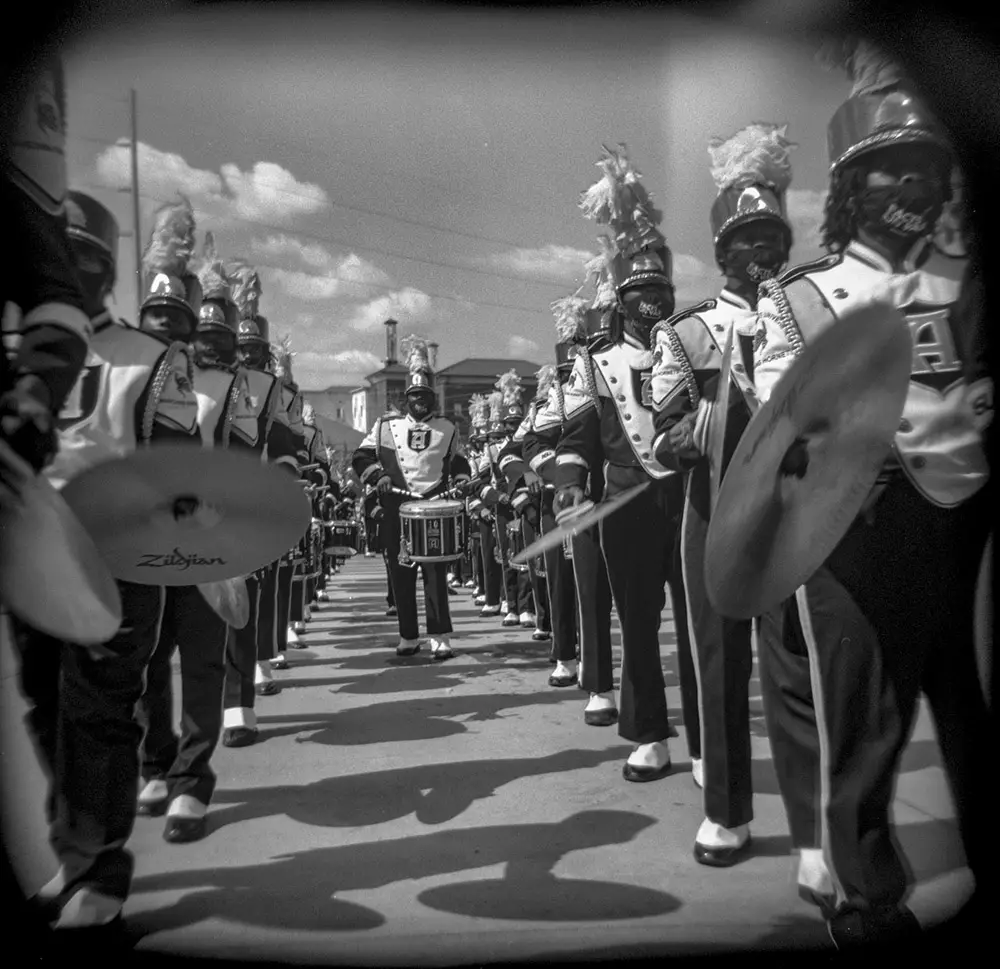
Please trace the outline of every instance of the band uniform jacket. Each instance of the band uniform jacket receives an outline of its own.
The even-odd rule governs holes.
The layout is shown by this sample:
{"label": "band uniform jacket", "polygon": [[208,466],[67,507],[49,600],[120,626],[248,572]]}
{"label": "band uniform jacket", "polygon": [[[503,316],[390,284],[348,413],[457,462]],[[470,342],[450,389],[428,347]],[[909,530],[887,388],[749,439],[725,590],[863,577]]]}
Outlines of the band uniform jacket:
{"label": "band uniform jacket", "polygon": [[789,270],[777,280],[762,284],[754,337],[755,380],[761,401],[766,401],[803,346],[846,313],[863,305],[892,305],[905,316],[912,340],[911,378],[889,468],[900,469],[926,500],[940,507],[953,507],[969,499],[986,484],[989,472],[982,437],[993,417],[993,381],[986,372],[966,373],[958,348],[969,345],[969,335],[955,330],[969,321],[953,312],[966,268],[966,260],[945,255],[923,239],[910,252],[902,272],[895,272],[881,255],[853,240],[843,253]]}
{"label": "band uniform jacket", "polygon": [[[263,442],[256,433],[258,421],[249,390],[248,371],[241,367],[212,366],[204,367],[195,362],[194,367],[194,388],[198,404],[198,422],[203,446],[228,448],[231,444],[246,450],[263,450]],[[250,445],[247,441],[257,438],[255,445]],[[239,429],[240,433],[234,434],[234,429]]]}
{"label": "band uniform jacket", "polygon": [[[531,429],[525,432],[522,454],[530,469],[540,477],[548,489],[556,489],[556,453],[566,420],[565,399],[565,388],[559,383],[550,389],[546,403],[537,411]],[[596,502],[603,496],[603,465],[590,470],[584,488],[586,497]]]}
{"label": "band uniform jacket", "polygon": [[106,313],[96,320],[87,359],[57,419],[60,450],[44,473],[57,489],[90,467],[131,453],[142,444],[160,442],[199,443],[198,406],[193,384],[193,367],[189,347],[177,341],[169,345],[142,331],[112,322]]}
{"label": "band uniform jacket", "polygon": [[287,466],[296,472],[298,465],[295,442],[287,417],[281,406],[280,386],[277,377],[271,373],[240,367],[246,380],[249,414],[232,424],[232,439],[244,446],[261,452],[262,461]]}
{"label": "band uniform jacket", "polygon": [[653,452],[652,366],[654,354],[625,333],[618,341],[599,336],[577,355],[570,378],[564,390],[566,418],[556,453],[556,488],[571,486],[584,487],[589,472],[600,468],[606,463],[625,470],[625,474],[616,476],[616,484],[608,483],[608,496],[627,481],[630,487],[650,479],[663,480],[675,472],[658,461]]}
{"label": "band uniform jacket", "polygon": [[528,491],[528,475],[534,475],[524,455],[524,445],[527,435],[532,431],[539,412],[545,406],[546,398],[536,398],[530,404],[526,415],[512,437],[500,452],[498,458],[498,468],[504,476],[512,507],[517,514],[522,514],[533,499]]}
{"label": "band uniform jacket", "polygon": [[410,414],[387,416],[380,418],[355,452],[352,464],[363,484],[374,485],[384,475],[388,475],[394,487],[425,497],[447,488],[449,481],[456,484],[471,477],[468,461],[457,452],[457,428],[447,418],[432,416],[423,421],[416,421]]}
{"label": "band uniform jacket", "polygon": [[732,342],[731,380],[736,386],[730,395],[729,410],[725,423],[724,464],[730,457],[757,403],[753,379],[752,335],[756,317],[749,303],[724,288],[717,299],[710,299],[687,309],[658,324],[653,333],[654,361],[652,373],[652,396],[655,434],[652,452],[662,464],[681,472],[690,471],[710,454],[717,443],[710,439],[710,430],[719,390],[720,371],[724,354]]}

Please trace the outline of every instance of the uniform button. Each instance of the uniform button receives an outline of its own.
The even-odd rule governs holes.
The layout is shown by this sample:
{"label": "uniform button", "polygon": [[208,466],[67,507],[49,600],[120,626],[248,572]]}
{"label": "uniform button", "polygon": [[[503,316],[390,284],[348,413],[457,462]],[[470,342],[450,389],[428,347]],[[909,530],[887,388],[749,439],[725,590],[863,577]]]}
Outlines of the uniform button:
{"label": "uniform button", "polygon": [[911,465],[914,469],[919,470],[925,467],[926,463],[926,459],[923,457],[918,455],[911,459]]}
{"label": "uniform button", "polygon": [[650,458],[650,454],[651,453],[643,451],[645,452],[642,452],[642,456],[645,460]]}
{"label": "uniform button", "polygon": [[606,360],[602,360],[601,363],[604,367],[608,366],[608,361]]}
{"label": "uniform button", "polygon": [[624,419],[629,422],[632,418],[631,414],[626,413],[625,415],[624,413]]}
{"label": "uniform button", "polygon": [[732,368],[734,372],[741,373],[745,370],[743,366],[744,365],[736,364]]}
{"label": "uniform button", "polygon": [[903,433],[907,433],[912,430],[912,426],[910,422],[905,419],[901,419],[899,426],[899,431]]}
{"label": "uniform button", "polygon": [[633,434],[632,436],[632,440],[637,442],[641,440],[641,436],[638,434]]}
{"label": "uniform button", "polygon": [[617,383],[617,378],[616,378],[613,376],[610,377],[610,382],[613,384]]}
{"label": "uniform button", "polygon": [[724,326],[718,324],[714,326],[715,331],[719,332],[723,332],[724,330]]}
{"label": "uniform button", "polygon": [[624,402],[626,399],[625,395],[621,394],[620,393],[617,397],[618,401]]}
{"label": "uniform button", "polygon": [[835,289],[833,294],[836,298],[840,299],[844,299],[848,297],[848,292],[842,288]]}

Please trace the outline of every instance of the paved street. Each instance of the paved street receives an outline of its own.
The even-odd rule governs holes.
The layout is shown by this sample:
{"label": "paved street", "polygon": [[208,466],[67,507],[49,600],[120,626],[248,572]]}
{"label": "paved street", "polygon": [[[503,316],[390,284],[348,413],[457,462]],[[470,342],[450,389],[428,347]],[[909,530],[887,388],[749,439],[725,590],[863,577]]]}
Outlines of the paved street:
{"label": "paved street", "polygon": [[[219,749],[214,760],[219,777],[209,837],[195,845],[175,846],[162,841],[163,819],[138,819],[131,844],[138,860],[134,890],[126,910],[139,950],[363,965],[446,964],[528,959],[606,959],[775,944],[785,948],[826,943],[825,930],[815,911],[796,897],[787,830],[765,734],[758,683],[752,683],[755,807],[753,857],[728,871],[700,867],[690,854],[701,816],[700,793],[692,781],[680,710],[672,623],[666,614],[661,639],[669,702],[680,737],[671,742],[675,772],[663,781],[643,785],[624,782],[620,768],[631,747],[611,729],[585,726],[583,692],[549,687],[548,643],[532,643],[529,630],[504,630],[497,619],[480,619],[466,591],[453,598],[456,658],[433,664],[426,651],[407,660],[395,657],[395,620],[385,618],[385,582],[381,559],[352,560],[333,585],[335,600],[319,608],[288,671],[276,673],[282,692],[259,700],[260,742],[248,749]],[[911,906],[929,924],[959,906],[969,885],[930,720],[923,710],[904,760],[895,803],[899,836],[919,881]],[[24,707],[7,638],[2,650],[4,835],[18,872],[32,890],[55,871],[42,822],[43,779],[21,725]]]}

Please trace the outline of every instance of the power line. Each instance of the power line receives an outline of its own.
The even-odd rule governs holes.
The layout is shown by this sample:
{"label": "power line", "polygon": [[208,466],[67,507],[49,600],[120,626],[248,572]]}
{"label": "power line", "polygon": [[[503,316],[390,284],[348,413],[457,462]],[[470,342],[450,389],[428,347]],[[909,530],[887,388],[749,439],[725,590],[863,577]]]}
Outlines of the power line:
{"label": "power line", "polygon": [[[394,258],[502,279],[506,279],[525,284],[548,286],[564,290],[572,284],[568,281],[541,280],[470,267],[408,255],[368,246],[361,246],[356,243],[295,229],[292,234],[317,242],[324,242],[365,252],[376,253]],[[240,217],[230,216],[231,221],[284,233],[289,231],[287,227]],[[73,180],[78,186],[103,191],[126,191],[112,188],[108,186]],[[140,197],[153,202],[166,203],[174,200],[140,192]],[[327,278],[342,278],[335,276]]]}
{"label": "power line", "polygon": [[[451,235],[499,245],[507,245],[524,248],[523,241],[516,241],[504,238],[491,237],[401,216],[374,209],[359,207],[331,198],[324,188],[323,190],[331,207],[339,208],[365,215],[371,215],[400,223]],[[316,197],[291,190],[267,179],[255,178],[256,184],[266,187],[276,194],[291,198],[297,198],[312,202]],[[121,138],[104,140],[76,135],[77,140],[90,141],[110,147],[125,147],[120,144]]]}

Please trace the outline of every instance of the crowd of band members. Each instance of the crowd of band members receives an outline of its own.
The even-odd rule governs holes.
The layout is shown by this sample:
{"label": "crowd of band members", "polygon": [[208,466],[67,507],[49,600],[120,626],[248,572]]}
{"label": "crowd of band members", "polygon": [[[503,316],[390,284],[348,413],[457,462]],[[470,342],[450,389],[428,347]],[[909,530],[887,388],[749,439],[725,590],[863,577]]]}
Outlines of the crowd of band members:
{"label": "crowd of band members", "polygon": [[[531,627],[539,641],[551,639],[552,687],[579,684],[588,696],[585,723],[617,728],[635,747],[622,768],[628,782],[658,782],[672,771],[659,631],[669,588],[688,747],[705,812],[694,839],[694,858],[710,867],[735,864],[750,852],[752,810],[748,692],[756,644],[768,732],[797,858],[799,891],[820,905],[837,945],[912,933],[916,921],[904,904],[908,883],[889,820],[894,783],[922,690],[931,704],[968,862],[978,882],[990,876],[988,741],[993,725],[974,662],[972,597],[989,528],[988,472],[982,440],[992,418],[992,382],[985,368],[982,280],[975,257],[941,250],[932,235],[950,196],[954,158],[948,139],[897,71],[860,83],[829,124],[830,189],[823,232],[828,257],[784,271],[793,241],[783,197],[792,176],[783,126],[758,124],[712,147],[718,194],[709,219],[724,287],[718,298],[676,312],[670,253],[648,196],[622,151],[607,153],[604,178],[582,199],[583,212],[608,230],[595,300],[572,297],[559,305],[557,364],[539,377],[541,392],[523,413],[514,394],[479,412],[466,450],[451,422],[435,413],[430,369],[411,365],[405,412],[381,417],[352,459],[363,486],[369,547],[383,551],[402,656],[419,651],[415,569],[400,565],[399,490],[421,500],[459,492],[478,535],[470,565],[484,616]],[[23,461],[58,484],[108,456],[108,434],[119,452],[167,441],[252,450],[313,486],[315,519],[329,522],[339,509],[318,431],[305,423],[287,349],[274,355],[252,267],[222,262],[208,239],[202,253],[157,264],[156,234],[193,237],[193,215],[183,203],[161,210],[147,254],[145,300],[136,326],[112,318],[104,305],[115,283],[117,225],[97,200],[34,180],[15,164],[4,184],[5,203],[26,229],[16,268],[6,267],[3,297],[22,309],[21,342],[1,374],[6,440]],[[79,649],[14,622],[31,732],[52,781],[46,809],[60,874],[36,898],[62,928],[116,924],[128,893],[134,861],[126,847],[137,810],[166,814],[168,841],[202,838],[215,780],[209,761],[219,739],[236,746],[254,741],[254,697],[265,694],[329,575],[329,564],[305,570],[314,555],[305,535],[301,547],[249,579],[253,621],[236,634],[193,589],[119,584],[124,610],[122,630],[100,650]],[[862,516],[806,587],[750,624],[716,614],[707,598],[702,567],[712,503],[709,456],[718,450],[727,462],[752,414],[815,335],[858,306],[882,301],[907,315],[915,343],[910,391],[892,456]],[[511,550],[641,483],[648,490],[526,571],[510,568]],[[449,590],[466,583],[452,565],[421,566],[432,657],[452,657]],[[179,647],[185,717],[179,738],[171,724],[170,659]],[[727,419],[711,419],[725,349],[734,360]],[[620,702],[615,702],[610,630],[613,607],[623,633]],[[743,165],[720,149],[741,141]],[[58,68],[46,83],[60,89]]]}

